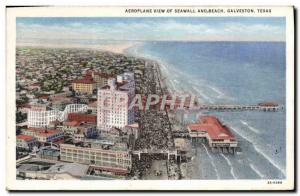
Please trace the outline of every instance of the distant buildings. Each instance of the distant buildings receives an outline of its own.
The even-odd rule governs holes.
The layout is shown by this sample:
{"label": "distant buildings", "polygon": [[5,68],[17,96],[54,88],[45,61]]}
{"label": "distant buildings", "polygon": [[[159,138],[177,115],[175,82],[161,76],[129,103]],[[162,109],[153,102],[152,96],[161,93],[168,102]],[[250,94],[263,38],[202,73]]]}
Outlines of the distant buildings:
{"label": "distant buildings", "polygon": [[113,78],[109,80],[107,85],[98,90],[97,116],[97,127],[102,130],[107,131],[113,127],[122,128],[126,125],[134,123],[134,108],[130,109],[129,105],[135,94],[135,90],[134,73],[126,72],[122,75],[118,75],[117,80]]}
{"label": "distant buildings", "polygon": [[96,84],[96,88],[100,88],[108,84],[108,81],[109,79],[114,77],[113,75],[105,73],[91,71],[86,74],[89,75],[92,77]]}
{"label": "distant buildings", "polygon": [[204,116],[200,118],[198,123],[190,124],[187,126],[189,133],[190,137],[193,139],[207,140],[207,141],[213,152],[217,151],[230,152],[234,153],[235,149],[237,146],[237,141],[234,135],[230,132],[229,128],[222,124],[220,122],[216,117],[212,116]]}
{"label": "distant buildings", "polygon": [[113,75],[108,74],[99,72],[98,72],[91,71],[87,72],[83,79],[73,80],[72,82],[72,86],[73,90],[77,93],[80,93],[93,94],[94,90],[98,88],[100,88],[108,84],[108,80],[111,78],[113,78]]}
{"label": "distant buildings", "polygon": [[99,148],[81,147],[73,145],[65,144],[61,144],[60,147],[60,159],[63,161],[80,163],[84,164],[93,165],[99,167],[110,169],[121,169],[127,171],[131,168],[131,156],[129,152],[129,151],[106,150]]}

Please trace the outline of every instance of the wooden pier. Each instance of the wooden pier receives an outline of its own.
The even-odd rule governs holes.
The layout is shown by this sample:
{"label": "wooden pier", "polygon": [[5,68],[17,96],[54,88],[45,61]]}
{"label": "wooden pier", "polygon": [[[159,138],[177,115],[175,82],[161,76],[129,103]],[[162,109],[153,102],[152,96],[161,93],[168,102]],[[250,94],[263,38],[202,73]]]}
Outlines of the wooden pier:
{"label": "wooden pier", "polygon": [[[197,110],[206,110],[225,111],[258,111],[271,112],[275,112],[283,109],[283,107],[276,103],[268,102],[261,103],[249,105],[245,104],[205,104],[195,103],[195,104],[191,106],[188,99],[183,105],[184,109]],[[180,107],[182,107],[180,102],[175,102],[174,106],[173,106],[175,110],[180,109]],[[166,101],[166,105],[167,109],[171,109],[172,103]]]}
{"label": "wooden pier", "polygon": [[254,110],[259,111],[274,112],[284,108],[283,107],[278,105],[259,105],[261,104],[253,105],[227,105],[224,104],[220,105],[199,105],[197,108],[197,109],[202,110],[208,110],[225,111],[248,111],[246,110],[252,111]]}

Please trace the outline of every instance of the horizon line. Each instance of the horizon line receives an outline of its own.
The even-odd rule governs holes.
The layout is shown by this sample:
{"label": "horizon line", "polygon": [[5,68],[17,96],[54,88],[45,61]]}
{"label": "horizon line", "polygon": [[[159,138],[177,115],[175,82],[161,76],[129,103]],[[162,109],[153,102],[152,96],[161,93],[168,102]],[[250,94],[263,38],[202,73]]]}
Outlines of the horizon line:
{"label": "horizon line", "polygon": [[[50,40],[90,40],[109,41],[113,41],[132,42],[286,42],[286,40],[124,40],[106,39],[100,39],[102,38],[96,39],[92,39],[84,38],[80,39],[64,38],[29,38],[31,39],[35,39],[35,40],[39,39]],[[26,42],[19,42],[19,44],[26,44]],[[37,43],[33,43],[27,42],[27,44],[35,44]],[[17,37],[16,42],[18,45],[18,39]],[[89,45],[93,45],[91,44],[86,44]],[[40,44],[42,44],[41,42]]]}

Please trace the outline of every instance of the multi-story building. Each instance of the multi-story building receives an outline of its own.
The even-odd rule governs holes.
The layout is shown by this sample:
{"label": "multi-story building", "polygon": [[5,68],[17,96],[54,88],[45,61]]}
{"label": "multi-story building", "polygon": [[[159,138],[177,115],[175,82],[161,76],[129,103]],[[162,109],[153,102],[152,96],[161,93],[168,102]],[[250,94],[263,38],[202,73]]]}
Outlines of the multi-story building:
{"label": "multi-story building", "polygon": [[230,151],[234,152],[236,147],[237,147],[237,141],[235,137],[231,132],[228,127],[222,124],[221,123],[216,117],[212,116],[204,116],[200,118],[198,123],[190,124],[187,127],[191,138],[197,138],[201,140],[207,140],[208,144],[212,149],[214,151],[218,150],[223,151]]}
{"label": "multi-story building", "polygon": [[123,128],[125,125],[134,123],[134,109],[129,107],[132,100],[133,100],[135,93],[135,89],[134,74],[130,72],[125,72],[124,74],[117,76],[117,80],[115,79],[109,79],[108,84],[100,89],[98,90],[97,117],[97,125],[98,129],[105,131],[109,131],[112,127]]}
{"label": "multi-story building", "polygon": [[22,130],[22,134],[34,137],[41,143],[51,142],[60,143],[64,141],[64,135],[63,131],[55,130],[50,130],[42,128],[30,128]]}
{"label": "multi-story building", "polygon": [[81,147],[73,145],[67,144],[61,144],[60,147],[60,159],[61,161],[81,163],[84,164],[92,165],[103,168],[112,169],[120,169],[128,171],[130,170],[132,161],[131,158],[129,151],[107,150],[106,150],[99,148]]}
{"label": "multi-story building", "polygon": [[69,135],[69,136],[73,137],[73,139],[78,141],[82,141],[86,138],[92,138],[96,137],[98,133],[96,128],[96,124],[94,123],[86,123],[75,121],[67,121],[69,122],[64,122],[63,125],[58,126],[58,129],[63,131],[65,135]]}
{"label": "multi-story building", "polygon": [[114,77],[113,75],[105,73],[98,72],[94,72],[94,71],[92,72],[88,72],[87,75],[91,75],[91,76],[95,82],[96,83],[96,87],[99,88],[104,87],[102,86],[108,85],[108,81],[109,79]]}
{"label": "multi-story building", "polygon": [[35,137],[27,135],[20,134],[16,136],[16,145],[17,147],[26,149],[31,150],[33,149],[33,147],[38,145],[37,140]]}
{"label": "multi-story building", "polygon": [[56,120],[57,119],[58,111],[54,110],[50,110],[46,105],[42,104],[33,104],[29,110],[28,108],[28,127],[45,127],[49,125],[50,123],[51,122]]}
{"label": "multi-story building", "polygon": [[85,78],[72,81],[72,86],[73,90],[77,93],[93,94],[94,89],[96,89],[96,84],[94,80],[92,79],[94,78],[88,77],[86,76]]}

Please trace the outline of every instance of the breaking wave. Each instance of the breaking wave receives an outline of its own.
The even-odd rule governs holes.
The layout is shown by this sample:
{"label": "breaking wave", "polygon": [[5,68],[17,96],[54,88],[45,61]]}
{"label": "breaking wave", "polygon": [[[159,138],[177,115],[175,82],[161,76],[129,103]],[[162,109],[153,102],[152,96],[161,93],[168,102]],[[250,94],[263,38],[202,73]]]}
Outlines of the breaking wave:
{"label": "breaking wave", "polygon": [[251,143],[255,151],[260,154],[272,165],[280,172],[281,172],[281,174],[285,176],[285,170],[276,164],[275,161],[274,161],[260,149],[257,147],[256,146],[252,140],[245,136],[246,135],[241,134],[241,132],[237,131],[237,129],[233,127],[230,128],[235,131],[236,135],[237,134],[241,137],[247,141]]}
{"label": "breaking wave", "polygon": [[202,143],[203,146],[211,162],[214,169],[215,173],[217,177],[217,179],[220,179],[220,177],[218,173],[217,168],[213,160],[213,159],[209,153],[205,145]]}
{"label": "breaking wave", "polygon": [[251,126],[246,122],[242,120],[240,120],[241,123],[247,127],[247,128],[255,133],[260,134],[261,132],[261,131]]}
{"label": "breaking wave", "polygon": [[228,158],[223,154],[220,155],[226,160],[226,161],[230,168],[230,172],[233,178],[236,179],[237,179],[237,178],[233,170],[233,166]]}
{"label": "breaking wave", "polygon": [[263,174],[252,164],[250,163],[249,165],[254,172],[259,176],[260,176],[261,179],[264,179],[265,178]]}

